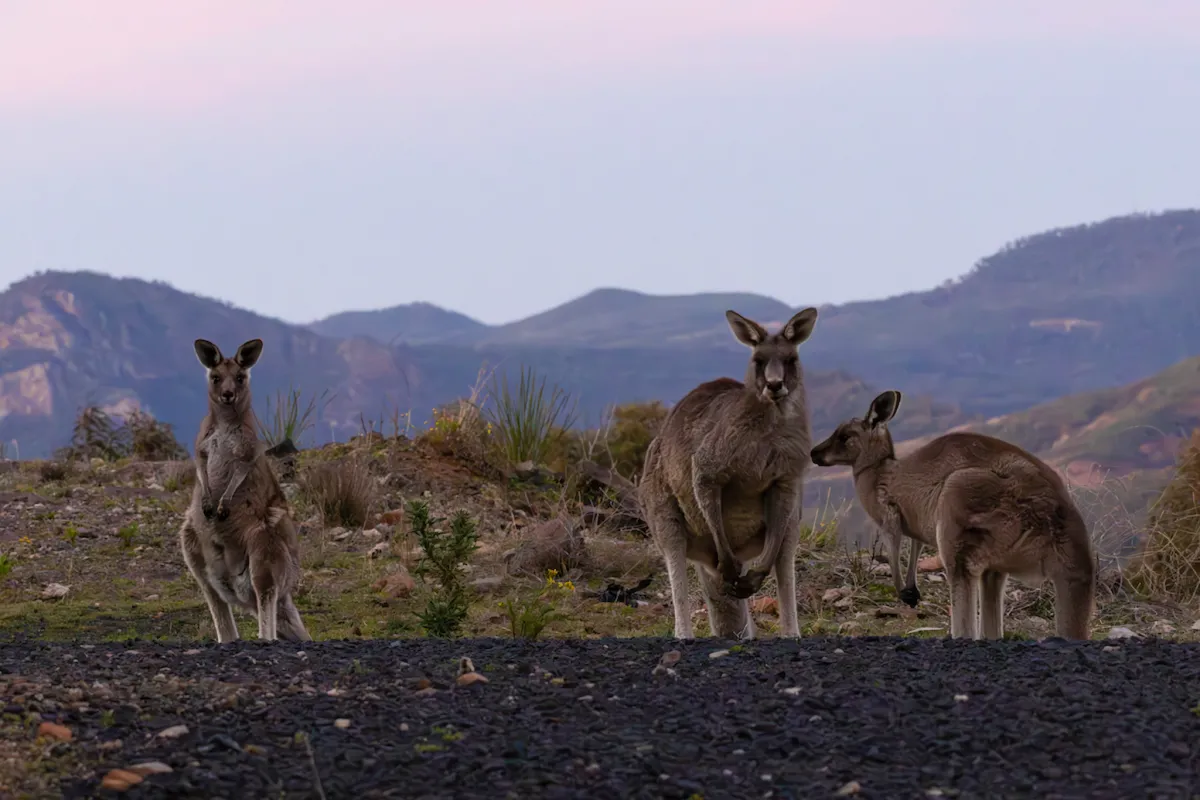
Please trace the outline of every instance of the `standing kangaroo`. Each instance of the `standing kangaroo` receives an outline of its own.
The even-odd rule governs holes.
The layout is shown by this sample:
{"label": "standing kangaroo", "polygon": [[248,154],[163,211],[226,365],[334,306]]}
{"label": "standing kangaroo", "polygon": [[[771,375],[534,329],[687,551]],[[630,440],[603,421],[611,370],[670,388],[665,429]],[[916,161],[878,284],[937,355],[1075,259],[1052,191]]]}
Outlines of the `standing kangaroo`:
{"label": "standing kangaroo", "polygon": [[798,346],[811,336],[818,315],[815,307],[799,311],[775,334],[731,310],[725,314],[736,339],[752,349],[744,383],[726,377],[705,383],[690,391],[669,413],[647,453],[639,495],[653,537],[664,558],[671,588],[676,639],[694,639],[687,583],[688,562],[695,562],[713,636],[754,638],[755,630],[747,599],[757,591],[768,574],[774,570],[782,635],[799,637],[795,588],[795,555],[798,544],[804,469],[809,465],[810,431]]}
{"label": "standing kangaroo", "polygon": [[298,538],[286,499],[259,442],[254,425],[249,382],[250,371],[261,355],[263,342],[256,338],[241,345],[233,359],[223,357],[217,346],[204,339],[195,340],[195,351],[208,376],[208,412],[201,424],[195,445],[197,481],[179,536],[185,562],[198,583],[211,614],[219,643],[234,641],[239,637],[231,606],[236,605],[251,611],[257,618],[259,639],[311,640],[291,596],[300,575]]}
{"label": "standing kangaroo", "polygon": [[[1043,461],[1013,444],[981,434],[957,432],[938,437],[903,458],[897,459],[886,423],[895,416],[902,396],[898,391],[885,391],[874,399],[865,418],[844,421],[829,438],[812,449],[812,462],[818,466],[851,465],[857,496],[865,511],[889,538],[891,570],[902,599],[915,606],[919,598],[915,578],[919,542],[937,547],[951,589],[951,637],[1002,638],[1004,589],[1009,574],[1026,584],[1039,585],[1049,578],[1054,584],[1056,633],[1063,638],[1087,639],[1094,598],[1094,559],[1088,530],[1061,477]],[[900,544],[903,535],[912,538],[906,586],[900,584]]]}

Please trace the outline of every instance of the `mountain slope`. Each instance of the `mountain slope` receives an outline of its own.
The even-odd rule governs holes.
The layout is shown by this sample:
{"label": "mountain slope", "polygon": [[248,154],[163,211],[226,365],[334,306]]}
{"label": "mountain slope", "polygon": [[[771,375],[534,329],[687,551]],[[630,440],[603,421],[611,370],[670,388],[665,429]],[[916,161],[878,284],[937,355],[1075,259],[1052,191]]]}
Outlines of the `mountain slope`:
{"label": "mountain slope", "polygon": [[[1152,215],[1133,215],[1050,231],[1015,241],[980,262],[962,278],[938,288],[874,301],[822,306],[816,333],[804,347],[805,363],[814,370],[844,370],[877,385],[926,394],[986,416],[1010,413],[1068,394],[1128,384],[1200,351],[1200,211],[1184,210]],[[722,317],[727,307],[764,321],[783,321],[796,309],[760,295],[654,296],[605,288],[511,325],[472,330],[469,340],[488,347],[599,348],[660,347],[673,349],[738,350]]]}
{"label": "mountain slope", "polygon": [[[121,411],[139,407],[172,424],[186,442],[195,434],[206,404],[203,372],[194,355],[193,342],[196,337],[210,338],[228,353],[249,338],[262,337],[267,345],[254,377],[256,407],[263,412],[267,399],[294,386],[307,399],[328,390],[334,395],[313,432],[316,442],[358,434],[363,420],[380,420],[411,410],[413,424],[420,427],[434,407],[468,395],[484,363],[504,371],[530,364],[551,383],[559,383],[577,400],[582,424],[599,424],[604,409],[614,403],[659,399],[672,403],[698,383],[721,375],[742,376],[748,351],[689,349],[666,357],[660,349],[603,349],[429,345],[389,347],[368,337],[336,339],[316,335],[313,331],[175,290],[164,284],[85,273],[45,273],[19,282],[0,295],[0,441],[17,440],[22,457],[36,457],[66,443],[78,409],[90,403]],[[876,389],[842,371],[807,373],[813,427],[820,430],[869,400]],[[914,397],[910,433],[938,430],[965,420],[956,407]]]}
{"label": "mountain slope", "polygon": [[408,344],[419,344],[460,339],[472,340],[489,328],[485,324],[460,313],[443,309],[428,303],[418,302],[379,310],[340,312],[305,326],[321,335],[336,338],[349,338],[357,336],[366,336],[385,344],[400,342]]}

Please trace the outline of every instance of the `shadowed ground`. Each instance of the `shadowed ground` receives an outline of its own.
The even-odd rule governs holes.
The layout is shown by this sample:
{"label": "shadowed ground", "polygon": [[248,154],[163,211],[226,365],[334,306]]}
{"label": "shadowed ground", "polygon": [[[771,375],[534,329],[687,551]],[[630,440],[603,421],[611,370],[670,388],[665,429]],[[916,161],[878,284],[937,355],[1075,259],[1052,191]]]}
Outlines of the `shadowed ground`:
{"label": "shadowed ground", "polygon": [[[26,784],[71,797],[92,796],[107,771],[156,760],[173,771],[149,776],[126,793],[131,797],[562,797],[832,797],[837,793],[865,797],[1192,797],[1200,790],[1197,757],[1200,725],[1200,645],[1152,640],[1068,644],[1059,640],[983,642],[864,637],[763,640],[742,646],[712,640],[685,644],[649,638],[527,643],[497,639],[325,642],[297,645],[242,642],[227,646],[153,643],[77,645],[19,642],[0,648],[0,675],[9,759],[27,758]],[[70,743],[32,738],[38,719],[56,721],[73,731]],[[455,681],[464,655],[488,681],[462,687]],[[654,671],[664,653],[677,649],[682,656],[669,671]],[[188,730],[173,739],[158,734],[181,724]]]}

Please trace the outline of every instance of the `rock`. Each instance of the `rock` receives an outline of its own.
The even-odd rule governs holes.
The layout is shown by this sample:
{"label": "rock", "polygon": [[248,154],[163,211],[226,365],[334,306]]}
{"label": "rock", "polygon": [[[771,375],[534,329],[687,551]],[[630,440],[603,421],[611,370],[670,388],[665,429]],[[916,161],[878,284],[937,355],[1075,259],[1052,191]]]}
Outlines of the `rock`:
{"label": "rock", "polygon": [[390,552],[390,544],[385,541],[380,541],[370,548],[368,552],[369,558],[377,558],[385,556]]}
{"label": "rock", "polygon": [[871,569],[871,574],[878,576],[891,576],[891,568],[889,564],[885,563],[875,564]]}
{"label": "rock", "polygon": [[857,781],[850,781],[841,787],[835,794],[839,797],[854,795],[860,793],[862,789],[861,784]]}
{"label": "rock", "polygon": [[1191,627],[1191,630],[1196,631],[1200,631],[1200,620],[1194,622]]}
{"label": "rock", "polygon": [[352,532],[342,527],[336,527],[329,530],[328,533],[329,537],[334,541],[344,541],[352,535]]}
{"label": "rock", "polygon": [[188,734],[189,730],[187,726],[182,724],[166,728],[157,734],[158,737],[168,739],[176,739]]}
{"label": "rock", "polygon": [[919,559],[918,564],[918,570],[921,572],[929,572],[940,571],[944,569],[942,562],[939,555],[936,554],[931,556]]}
{"label": "rock", "polygon": [[714,651],[709,653],[708,657],[711,659],[716,659],[724,657],[730,655],[731,651],[727,649]]}
{"label": "rock", "polygon": [[125,791],[133,786],[142,782],[144,778],[139,774],[128,770],[118,769],[112,769],[105,775],[100,784],[101,788],[107,789],[120,792]]}
{"label": "rock", "polygon": [[361,535],[365,538],[372,540],[380,539],[384,537],[384,534],[376,528],[362,530]]}
{"label": "rock", "polygon": [[385,512],[379,516],[379,522],[388,525],[397,525],[403,522],[405,514],[403,509],[398,509]]}
{"label": "rock", "polygon": [[677,650],[672,650],[663,654],[659,661],[659,665],[665,667],[672,667],[680,661],[682,656],[681,651]]}
{"label": "rock", "polygon": [[750,604],[750,608],[753,613],[764,614],[778,614],[778,603],[777,598],[769,596],[763,596],[754,599]]}
{"label": "rock", "polygon": [[836,587],[825,590],[822,596],[822,602],[829,603],[835,602],[851,593],[851,590],[844,587]]}
{"label": "rock", "polygon": [[504,580],[502,576],[485,576],[473,580],[470,585],[480,594],[486,594],[494,591],[498,589],[502,586]]}
{"label": "rock", "polygon": [[334,726],[339,729],[348,729],[351,724],[351,720],[344,718],[339,718],[334,721]]}
{"label": "rock", "polygon": [[505,554],[506,568],[509,574],[516,575],[524,574],[544,578],[548,570],[556,568],[561,576],[586,561],[587,551],[584,539],[574,522],[561,517],[539,524],[526,534],[520,544],[513,550]]}
{"label": "rock", "polygon": [[396,570],[375,582],[372,586],[373,590],[381,593],[389,599],[401,599],[409,597],[415,589],[415,583],[408,571],[402,564],[398,564]]}
{"label": "rock", "polygon": [[145,762],[129,767],[128,771],[143,776],[154,774],[164,774],[174,772],[171,767],[161,762],[154,761]]}
{"label": "rock", "polygon": [[1128,627],[1112,627],[1109,632],[1107,638],[1114,639],[1139,638],[1139,634],[1136,633]]}
{"label": "rock", "polygon": [[1150,627],[1150,632],[1155,635],[1169,635],[1175,632],[1175,626],[1164,620],[1155,620]]}
{"label": "rock", "polygon": [[1052,624],[1050,620],[1034,615],[1032,615],[1025,620],[1029,627],[1037,631],[1042,632],[1048,631],[1052,628]]}
{"label": "rock", "polygon": [[45,586],[41,594],[42,599],[58,599],[63,597],[69,592],[69,587],[59,583],[52,582]]}
{"label": "rock", "polygon": [[477,672],[472,671],[459,675],[456,679],[457,686],[470,686],[476,684],[484,684],[488,683],[488,679],[483,675]]}
{"label": "rock", "polygon": [[853,606],[854,598],[848,595],[839,599],[833,603],[833,607],[840,609],[848,609]]}
{"label": "rock", "polygon": [[61,741],[68,742],[73,739],[73,734],[71,730],[65,726],[50,722],[41,722],[37,730],[37,737],[46,736]]}

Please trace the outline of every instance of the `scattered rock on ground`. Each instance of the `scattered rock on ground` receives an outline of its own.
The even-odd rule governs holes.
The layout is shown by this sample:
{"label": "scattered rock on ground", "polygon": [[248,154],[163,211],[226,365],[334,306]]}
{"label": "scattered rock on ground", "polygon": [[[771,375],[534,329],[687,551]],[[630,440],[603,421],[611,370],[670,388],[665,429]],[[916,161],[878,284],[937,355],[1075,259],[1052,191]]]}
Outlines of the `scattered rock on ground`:
{"label": "scattered rock on ground", "polygon": [[390,599],[401,599],[409,597],[415,589],[415,584],[407,569],[402,565],[397,565],[397,570],[381,578],[373,584],[372,589]]}
{"label": "scattered rock on ground", "polygon": [[561,576],[571,569],[586,561],[587,551],[582,533],[571,520],[556,518],[538,525],[524,535],[524,539],[516,548],[505,555],[509,574],[544,577],[548,570],[556,568]]}

